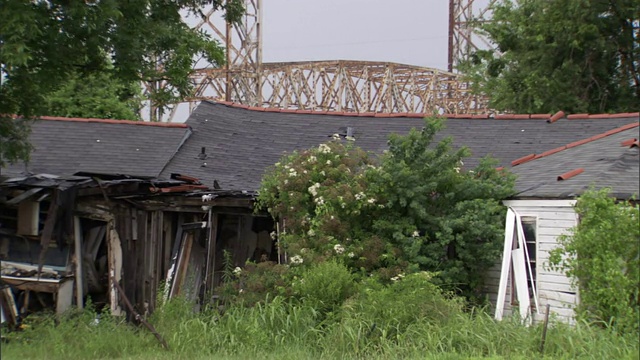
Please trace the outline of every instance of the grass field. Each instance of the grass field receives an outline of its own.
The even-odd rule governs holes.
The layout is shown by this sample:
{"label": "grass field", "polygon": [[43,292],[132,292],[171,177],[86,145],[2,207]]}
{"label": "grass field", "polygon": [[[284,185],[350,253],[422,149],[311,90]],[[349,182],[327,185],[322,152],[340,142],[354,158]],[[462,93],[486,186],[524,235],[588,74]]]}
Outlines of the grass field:
{"label": "grass field", "polygon": [[[169,344],[169,350],[164,350],[153,335],[145,328],[130,325],[104,314],[96,325],[94,311],[88,310],[69,314],[59,321],[50,316],[41,316],[27,321],[23,331],[7,333],[3,328],[3,335],[8,339],[2,344],[1,359],[97,359],[101,358],[144,359],[423,359],[521,359],[542,358],[540,351],[542,325],[524,327],[514,319],[498,322],[482,311],[453,313],[446,316],[416,316],[414,320],[404,321],[402,314],[420,313],[408,306],[402,309],[378,308],[374,317],[362,311],[370,308],[344,305],[342,309],[329,314],[322,314],[303,302],[295,302],[276,297],[270,301],[252,307],[232,306],[221,315],[218,311],[204,311],[198,314],[192,313],[189,305],[177,300],[166,304],[149,319]],[[583,324],[572,327],[552,322],[549,327],[543,357],[553,359],[638,359],[640,355],[637,335],[623,334]]]}

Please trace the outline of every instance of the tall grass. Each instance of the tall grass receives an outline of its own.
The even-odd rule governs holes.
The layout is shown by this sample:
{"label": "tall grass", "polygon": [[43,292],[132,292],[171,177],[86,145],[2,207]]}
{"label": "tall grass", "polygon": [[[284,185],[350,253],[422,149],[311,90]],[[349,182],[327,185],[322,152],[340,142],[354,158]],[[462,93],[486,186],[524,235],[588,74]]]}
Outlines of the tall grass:
{"label": "tall grass", "polygon": [[82,312],[71,312],[59,319],[52,315],[29,320],[24,331],[5,333],[8,342],[2,344],[2,359],[101,359],[105,358],[168,359],[207,359],[214,358],[237,359],[257,358],[264,359],[413,359],[463,359],[476,358],[509,359],[551,358],[558,359],[639,359],[639,344],[636,334],[624,334],[583,323],[573,326],[552,322],[548,330],[544,354],[539,353],[543,325],[523,326],[518,318],[498,322],[482,309],[465,310],[463,300],[444,292],[431,282],[431,275],[427,273],[410,274],[399,281],[384,285],[371,277],[357,282],[339,263],[328,262],[313,267],[302,275],[304,281],[297,281],[290,297],[272,296],[267,292],[263,300],[246,302],[240,297],[229,303],[206,307],[199,313],[193,313],[193,304],[183,299],[174,299],[158,306],[156,312],[148,319],[169,344],[169,351],[164,350],[149,331],[105,314],[96,322],[97,312],[90,306]]}
{"label": "tall grass", "polygon": [[[349,309],[333,319],[323,319],[314,308],[303,302],[296,302],[277,297],[250,308],[239,305],[232,306],[221,313],[216,309],[209,309],[199,314],[192,313],[190,305],[181,300],[170,301],[150,319],[169,344],[170,348],[168,352],[161,348],[154,337],[144,329],[132,326],[105,315],[95,325],[95,313],[91,310],[67,315],[57,323],[50,317],[32,325],[22,332],[6,334],[10,340],[2,345],[2,359],[151,358],[267,358],[290,359],[321,358],[374,358],[378,359],[413,358],[463,359],[474,358],[517,359],[540,358],[539,348],[542,330],[540,325],[524,327],[516,319],[497,322],[484,312],[456,312],[436,321],[425,317],[406,324],[380,321]],[[545,352],[545,357],[561,359],[587,358],[598,359],[638,359],[638,338],[578,323],[573,327],[553,322],[548,330]],[[406,306],[403,311],[411,313],[416,310]]]}

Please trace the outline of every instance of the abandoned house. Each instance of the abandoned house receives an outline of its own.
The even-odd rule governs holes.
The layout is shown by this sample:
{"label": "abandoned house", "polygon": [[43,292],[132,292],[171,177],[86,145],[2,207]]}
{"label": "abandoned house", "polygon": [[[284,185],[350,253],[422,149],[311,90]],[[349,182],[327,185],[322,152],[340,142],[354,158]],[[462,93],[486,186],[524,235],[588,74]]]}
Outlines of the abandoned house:
{"label": "abandoned house", "polygon": [[[3,317],[15,317],[43,307],[52,307],[61,312],[72,305],[82,306],[89,296],[95,304],[107,306],[115,313],[132,312],[122,307],[129,301],[140,315],[152,312],[161,288],[165,297],[183,294],[199,303],[210,296],[222,273],[224,249],[232,255],[233,266],[240,266],[248,260],[277,260],[281,258],[270,232],[274,229],[273,221],[265,214],[254,214],[253,203],[264,170],[279,160],[283,153],[315,146],[328,141],[333,134],[352,135],[361,148],[378,153],[386,149],[388,135],[423,127],[425,114],[326,113],[297,110],[254,108],[234,104],[203,101],[184,124],[171,124],[85,119],[45,118],[34,123],[30,140],[35,149],[28,164],[16,164],[0,170],[0,255],[4,287],[0,296]],[[537,154],[638,121],[638,113],[614,115],[599,119],[584,115],[572,120],[549,115],[457,116],[450,118],[439,137],[451,136],[455,146],[468,146],[474,155],[464,164],[472,168],[484,155],[492,155],[504,166],[510,166],[512,161],[532,153]]]}
{"label": "abandoned house", "polygon": [[489,273],[489,297],[496,306],[496,319],[517,311],[522,318],[540,322],[546,312],[544,308],[548,305],[551,313],[566,322],[572,322],[574,318],[573,308],[579,301],[579,290],[573,286],[572,281],[561,272],[551,270],[548,263],[550,251],[557,247],[558,236],[565,234],[578,223],[579,219],[573,207],[575,198],[591,187],[611,189],[611,195],[622,200],[627,200],[640,194],[639,122],[636,122],[538,154],[532,154],[515,160],[512,172],[518,175],[517,195],[504,202],[508,209],[506,220],[504,248],[502,262]]}

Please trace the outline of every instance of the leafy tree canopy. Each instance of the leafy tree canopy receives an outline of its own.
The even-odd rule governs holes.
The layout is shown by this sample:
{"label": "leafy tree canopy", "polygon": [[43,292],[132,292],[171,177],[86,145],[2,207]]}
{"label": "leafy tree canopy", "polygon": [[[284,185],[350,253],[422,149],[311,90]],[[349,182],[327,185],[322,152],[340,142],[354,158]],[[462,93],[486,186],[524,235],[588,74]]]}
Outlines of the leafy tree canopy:
{"label": "leafy tree canopy", "polygon": [[77,75],[72,76],[54,92],[44,98],[47,107],[46,114],[50,116],[76,117],[129,120],[139,120],[142,99],[140,95],[141,91],[139,82],[132,82],[126,83],[112,77],[109,73],[101,72],[81,77]]}
{"label": "leafy tree canopy", "polygon": [[478,51],[461,68],[476,85],[476,91],[488,95],[493,109],[529,113],[545,113],[560,110],[576,113],[588,112],[592,113],[636,111],[640,106],[640,46],[638,40],[640,36],[640,6],[637,0],[507,0],[497,2],[492,7],[493,16],[491,22],[480,25],[481,30],[498,46],[496,51]]}
{"label": "leafy tree canopy", "polygon": [[0,150],[0,167],[6,161],[13,162],[28,155],[29,147],[25,137],[28,133],[28,122],[8,120],[8,115],[17,115],[28,119],[47,114],[47,108],[57,101],[55,94],[49,103],[46,98],[63,87],[75,87],[74,80],[94,76],[93,80],[99,81],[103,75],[125,84],[141,81],[162,81],[165,86],[151,91],[150,97],[159,107],[189,95],[191,87],[188,76],[195,58],[204,58],[215,66],[224,63],[224,50],[205,34],[192,29],[182,20],[181,11],[203,15],[200,9],[208,5],[223,12],[229,21],[238,21],[244,11],[242,0],[149,0],[127,1],[123,0],[81,1],[57,0],[0,0],[0,65],[2,84],[0,88]]}
{"label": "leafy tree canopy", "polygon": [[377,276],[384,282],[397,281],[406,274],[421,271],[436,272],[438,280],[450,289],[455,289],[472,298],[481,292],[484,271],[495,264],[500,254],[505,209],[499,201],[513,194],[514,177],[508,173],[496,170],[495,162],[485,158],[474,170],[463,170],[463,158],[470,155],[468,148],[453,149],[450,138],[436,143],[434,137],[443,124],[439,119],[428,119],[423,130],[413,130],[406,136],[392,136],[389,141],[389,151],[379,158],[374,158],[348,141],[338,138],[326,144],[287,156],[264,176],[259,194],[258,205],[283,221],[284,232],[279,238],[293,265],[320,262],[337,257],[355,271]]}

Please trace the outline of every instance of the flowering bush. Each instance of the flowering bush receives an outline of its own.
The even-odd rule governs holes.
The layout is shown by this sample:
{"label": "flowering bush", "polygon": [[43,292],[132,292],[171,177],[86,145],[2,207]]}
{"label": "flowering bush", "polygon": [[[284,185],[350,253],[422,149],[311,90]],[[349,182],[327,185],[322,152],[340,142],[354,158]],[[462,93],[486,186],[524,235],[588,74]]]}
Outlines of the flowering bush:
{"label": "flowering bush", "polygon": [[406,136],[393,135],[389,141],[389,150],[377,159],[349,142],[336,138],[315,148],[287,155],[264,175],[257,206],[267,210],[284,224],[280,240],[284,249],[297,264],[321,262],[331,258],[338,259],[355,271],[376,276],[387,283],[401,274],[420,270],[437,271],[441,283],[453,285],[468,295],[477,294],[482,285],[483,271],[495,263],[500,254],[504,209],[499,200],[513,194],[513,176],[496,170],[495,162],[485,158],[475,170],[463,171],[463,158],[469,155],[468,148],[453,150],[450,138],[433,145],[435,134],[444,125],[439,119],[427,119],[423,131],[413,130]]}

